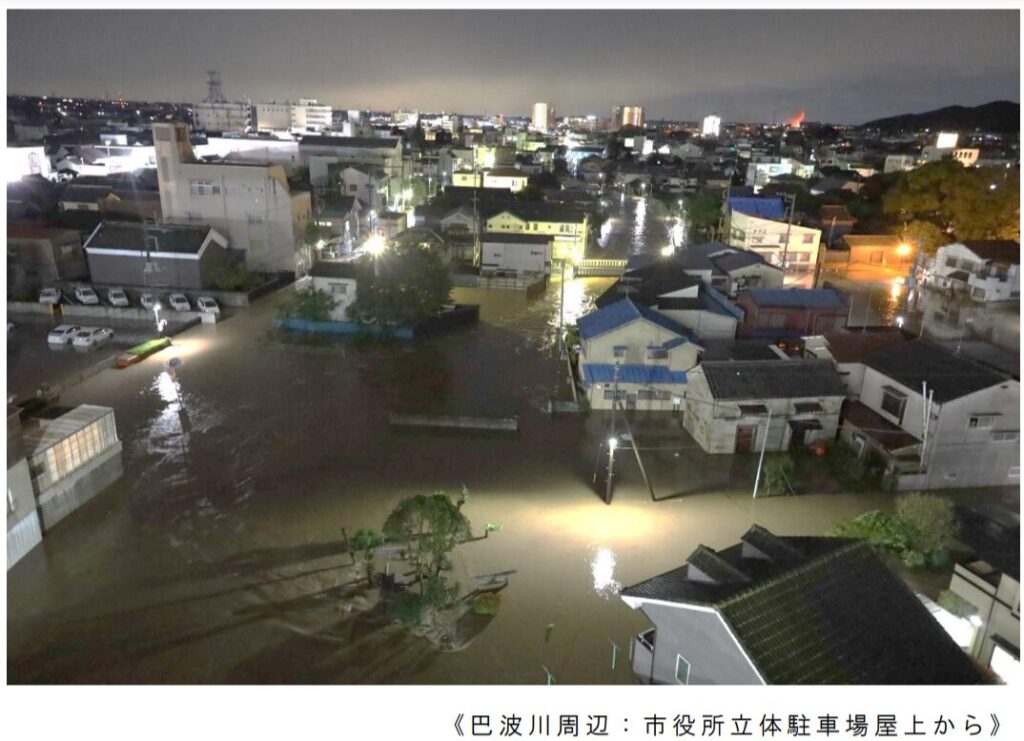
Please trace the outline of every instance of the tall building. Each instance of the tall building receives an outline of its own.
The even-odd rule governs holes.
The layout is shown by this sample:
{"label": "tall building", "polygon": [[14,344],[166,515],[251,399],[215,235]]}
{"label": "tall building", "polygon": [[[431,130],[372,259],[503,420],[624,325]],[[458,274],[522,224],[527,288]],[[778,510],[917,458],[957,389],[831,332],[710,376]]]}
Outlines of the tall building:
{"label": "tall building", "polygon": [[702,129],[702,136],[716,138],[720,136],[721,118],[716,114],[707,115],[703,120]]}
{"label": "tall building", "polygon": [[300,99],[298,103],[291,105],[291,129],[303,132],[319,132],[330,127],[332,122],[332,107],[320,104],[317,99]]}
{"label": "tall building", "polygon": [[548,103],[544,102],[537,102],[533,104],[532,121],[532,127],[536,130],[546,133],[553,128],[554,118],[554,107]]}
{"label": "tall building", "polygon": [[616,106],[613,110],[613,130],[620,130],[624,127],[628,126],[640,128],[644,127],[644,108],[641,106]]}
{"label": "tall building", "polygon": [[253,106],[249,101],[228,101],[224,95],[218,71],[207,71],[208,92],[205,99],[193,106],[193,123],[196,128],[215,133],[251,131],[254,123]]}

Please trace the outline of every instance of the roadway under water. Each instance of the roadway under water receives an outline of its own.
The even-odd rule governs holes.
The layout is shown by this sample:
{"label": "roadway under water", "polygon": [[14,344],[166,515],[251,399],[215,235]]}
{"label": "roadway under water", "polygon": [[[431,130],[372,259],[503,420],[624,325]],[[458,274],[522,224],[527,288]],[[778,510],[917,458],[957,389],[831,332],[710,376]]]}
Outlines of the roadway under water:
{"label": "roadway under water", "polygon": [[[705,456],[681,433],[652,445],[643,455],[660,501],[653,502],[632,461],[619,460],[614,502],[605,506],[591,479],[603,429],[600,415],[549,417],[545,401],[560,386],[564,367],[553,348],[560,292],[557,280],[537,299],[509,292],[456,289],[454,299],[482,304],[479,325],[421,343],[314,346],[282,343],[270,331],[277,294],[217,326],[199,326],[177,337],[172,352],[184,362],[172,377],[165,352],[128,369],[104,371],[66,393],[61,402],[114,406],[124,450],[125,477],[49,532],[40,545],[8,573],[8,677],[10,682],[129,683],[544,683],[546,666],[559,683],[631,683],[627,644],[648,622],[617,598],[616,589],[680,565],[700,542],[718,548],[732,543],[755,521],[781,533],[820,533],[835,522],[888,502],[884,497],[819,495],[751,500],[754,457]],[[359,588],[342,547],[342,529],[378,528],[400,497],[464,486],[471,492],[464,510],[478,534],[489,521],[503,527],[488,538],[458,547],[455,577],[514,570],[497,615],[464,650],[446,653],[359,611]],[[398,431],[387,425],[389,411],[520,416],[519,434]],[[610,279],[576,279],[565,286],[566,322],[588,311]],[[665,224],[643,224],[652,244],[663,245]],[[611,640],[620,648],[617,668],[611,670]],[[635,232],[616,238],[633,252]]]}

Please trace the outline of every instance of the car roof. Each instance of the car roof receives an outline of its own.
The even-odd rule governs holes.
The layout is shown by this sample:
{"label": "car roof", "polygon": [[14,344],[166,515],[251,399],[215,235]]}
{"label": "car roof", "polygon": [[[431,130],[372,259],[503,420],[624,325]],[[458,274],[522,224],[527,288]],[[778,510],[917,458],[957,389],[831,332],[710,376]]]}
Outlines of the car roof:
{"label": "car roof", "polygon": [[68,331],[74,329],[81,329],[80,325],[62,324],[54,328],[51,332]]}

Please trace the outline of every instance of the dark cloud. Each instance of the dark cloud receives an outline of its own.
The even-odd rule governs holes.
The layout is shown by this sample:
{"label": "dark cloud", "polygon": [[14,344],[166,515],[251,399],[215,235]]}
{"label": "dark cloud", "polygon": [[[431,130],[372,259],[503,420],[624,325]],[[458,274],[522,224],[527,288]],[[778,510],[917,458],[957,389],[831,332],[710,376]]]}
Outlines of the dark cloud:
{"label": "dark cloud", "polygon": [[397,107],[525,114],[533,100],[551,100],[559,112],[607,114],[618,101],[645,104],[649,117],[696,118],[713,109],[728,119],[770,119],[803,108],[810,119],[855,122],[893,113],[1019,97],[1019,20],[1017,11],[463,11],[47,11],[8,11],[8,84],[10,92],[88,95],[123,92],[129,98],[194,101],[204,97],[204,70],[219,69],[227,96],[269,100],[315,96],[341,107],[390,109]]}

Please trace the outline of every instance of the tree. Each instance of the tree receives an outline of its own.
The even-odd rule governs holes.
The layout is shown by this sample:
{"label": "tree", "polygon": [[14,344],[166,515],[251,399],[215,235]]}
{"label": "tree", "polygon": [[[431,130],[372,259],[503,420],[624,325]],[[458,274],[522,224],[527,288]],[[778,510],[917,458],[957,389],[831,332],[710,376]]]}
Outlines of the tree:
{"label": "tree", "polygon": [[226,291],[241,291],[245,292],[253,290],[262,284],[263,279],[260,275],[250,272],[245,268],[244,263],[239,262],[223,268],[214,275],[212,281],[213,285],[217,290]]}
{"label": "tree", "polygon": [[308,245],[312,246],[321,240],[328,240],[332,235],[329,229],[318,225],[311,220],[306,226],[303,233],[303,241]]}
{"label": "tree", "polygon": [[948,242],[948,238],[939,227],[929,221],[914,220],[910,222],[900,230],[900,236],[904,241],[917,247],[918,251],[927,254],[934,254],[939,247]]}
{"label": "tree", "polygon": [[447,592],[442,573],[451,570],[450,552],[459,544],[471,538],[471,527],[469,521],[462,513],[459,505],[442,491],[430,496],[416,495],[401,500],[385,521],[382,531],[389,540],[408,545],[408,559],[415,570],[420,587],[421,596],[427,597],[431,589],[435,598],[441,597]]}
{"label": "tree", "polygon": [[518,200],[527,201],[544,201],[544,194],[540,187],[531,184],[523,188],[514,195]]}
{"label": "tree", "polygon": [[694,232],[709,237],[717,226],[721,217],[722,200],[706,193],[702,193],[685,199],[685,209],[687,218]]}
{"label": "tree", "polygon": [[398,243],[376,258],[379,263],[379,270],[374,269],[373,261],[364,261],[357,266],[357,299],[349,308],[348,314],[354,321],[365,324],[373,323],[387,327],[419,324],[436,315],[443,306],[448,303],[452,285],[450,273],[442,257],[434,251],[422,248],[418,243]]}
{"label": "tree", "polygon": [[285,318],[294,318],[312,321],[329,321],[331,312],[338,303],[329,294],[314,288],[310,287],[302,289],[296,289],[288,299],[278,307],[278,316]]}
{"label": "tree", "polygon": [[372,584],[373,580],[373,567],[374,549],[384,544],[385,540],[383,536],[375,530],[362,528],[355,532],[349,542],[349,548],[350,552],[360,552],[363,556],[367,577],[367,581]]}

